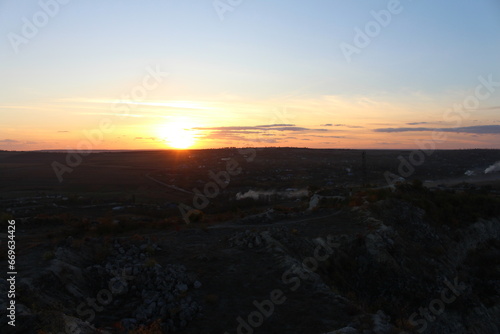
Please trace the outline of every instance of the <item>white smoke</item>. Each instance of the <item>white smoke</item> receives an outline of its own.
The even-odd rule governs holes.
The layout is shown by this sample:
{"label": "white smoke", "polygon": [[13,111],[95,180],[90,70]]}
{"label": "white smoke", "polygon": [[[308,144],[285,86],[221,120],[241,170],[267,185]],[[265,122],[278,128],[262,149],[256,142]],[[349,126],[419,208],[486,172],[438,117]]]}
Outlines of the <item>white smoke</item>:
{"label": "white smoke", "polygon": [[487,168],[484,172],[486,174],[495,172],[499,172],[500,170],[500,161],[499,161]]}
{"label": "white smoke", "polygon": [[245,193],[238,192],[236,195],[236,199],[239,200],[241,200],[247,198],[251,198],[255,200],[257,200],[261,195],[265,196],[269,196],[273,194],[273,192],[271,191],[258,191],[250,190]]}
{"label": "white smoke", "polygon": [[265,190],[257,190],[259,191],[250,190],[244,193],[240,192],[236,194],[236,199],[241,200],[247,198],[251,198],[257,201],[261,197],[267,197],[275,195],[282,198],[296,198],[308,196],[308,189],[303,189],[299,190],[295,189],[287,191]]}

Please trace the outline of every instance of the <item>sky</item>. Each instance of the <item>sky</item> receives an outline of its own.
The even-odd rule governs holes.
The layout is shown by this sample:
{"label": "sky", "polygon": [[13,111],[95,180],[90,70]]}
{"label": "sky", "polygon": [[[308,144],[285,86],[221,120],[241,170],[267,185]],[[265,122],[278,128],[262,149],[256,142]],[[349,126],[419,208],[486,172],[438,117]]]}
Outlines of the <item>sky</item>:
{"label": "sky", "polygon": [[79,150],[201,148],[264,146],[327,148],[408,149],[427,147],[440,149],[500,148],[500,2],[496,0],[390,0],[386,1],[294,0],[151,0],[147,1],[127,0],[0,0],[0,150]]}

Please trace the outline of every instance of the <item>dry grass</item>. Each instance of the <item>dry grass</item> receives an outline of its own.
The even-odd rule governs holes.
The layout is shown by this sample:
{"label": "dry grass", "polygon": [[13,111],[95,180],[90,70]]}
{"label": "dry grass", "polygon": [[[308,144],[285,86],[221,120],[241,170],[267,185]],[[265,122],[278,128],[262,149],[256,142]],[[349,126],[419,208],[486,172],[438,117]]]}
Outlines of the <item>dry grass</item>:
{"label": "dry grass", "polygon": [[141,326],[135,330],[129,331],[129,334],[162,334],[163,332],[161,329],[161,319],[158,319],[148,325]]}
{"label": "dry grass", "polygon": [[159,263],[153,258],[149,258],[144,262],[144,266],[147,267],[153,267],[157,264]]}
{"label": "dry grass", "polygon": [[53,251],[46,251],[43,255],[43,259],[44,261],[48,261],[54,259],[55,255]]}

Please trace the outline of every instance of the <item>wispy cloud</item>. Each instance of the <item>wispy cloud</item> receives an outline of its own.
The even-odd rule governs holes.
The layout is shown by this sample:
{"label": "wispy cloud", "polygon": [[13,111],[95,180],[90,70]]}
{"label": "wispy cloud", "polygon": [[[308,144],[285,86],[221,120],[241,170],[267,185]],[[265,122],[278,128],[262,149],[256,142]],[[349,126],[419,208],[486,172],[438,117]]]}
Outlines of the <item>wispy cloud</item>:
{"label": "wispy cloud", "polygon": [[9,139],[2,139],[4,140],[0,140],[0,144],[14,145],[14,146],[18,147],[21,145],[34,145],[42,143],[43,142],[29,141],[24,141]]}
{"label": "wispy cloud", "polygon": [[291,131],[295,132],[310,131],[323,131],[323,129],[312,129],[301,127],[292,126],[288,127],[282,127],[272,128],[272,130],[277,131]]}
{"label": "wispy cloud", "polygon": [[244,132],[249,131],[265,132],[270,131],[278,131],[283,132],[287,131],[294,132],[317,131],[323,132],[325,131],[330,131],[326,129],[315,129],[311,128],[299,127],[293,124],[273,124],[269,125],[245,126],[232,126],[210,127],[194,127],[193,130],[216,131],[240,131]]}
{"label": "wispy cloud", "polygon": [[345,136],[341,136],[327,135],[310,135],[307,137],[322,138],[335,138],[339,139],[342,138],[346,138]]}
{"label": "wispy cloud", "polygon": [[354,128],[365,128],[362,126],[349,125],[343,124],[336,124],[333,126],[338,127]]}
{"label": "wispy cloud", "polygon": [[[121,114],[109,112],[78,112],[77,115],[97,116],[115,116],[126,117],[141,118],[147,116],[143,114]],[[156,117],[165,118],[165,116],[159,115],[148,115],[148,117]]]}
{"label": "wispy cloud", "polygon": [[271,124],[269,125],[257,125],[256,127],[261,128],[265,128],[282,127],[293,127],[296,125],[294,124]]}
{"label": "wispy cloud", "polygon": [[191,129],[195,130],[199,130],[218,131],[240,131],[253,130],[258,129],[258,127],[252,126],[223,126],[221,127],[195,127]]}
{"label": "wispy cloud", "polygon": [[481,126],[458,127],[454,128],[434,128],[422,127],[410,128],[406,127],[394,128],[381,128],[375,129],[372,131],[379,132],[391,133],[406,132],[422,132],[427,131],[448,132],[457,133],[480,134],[500,134],[500,125],[483,125]]}
{"label": "wispy cloud", "polygon": [[215,140],[236,141],[247,142],[278,143],[283,141],[277,138],[272,138],[252,137],[248,137],[236,134],[224,132],[213,132],[208,134],[201,137],[202,139]]}
{"label": "wispy cloud", "polygon": [[500,110],[500,106],[493,106],[489,107],[480,108],[477,110]]}
{"label": "wispy cloud", "polygon": [[405,123],[408,125],[420,125],[429,124],[429,122],[413,122],[409,123]]}
{"label": "wispy cloud", "polygon": [[209,106],[207,102],[183,101],[184,100],[160,101],[138,101],[123,99],[97,99],[77,98],[75,99],[60,99],[61,102],[65,102],[99,104],[116,104],[144,106],[153,106],[157,107],[177,109],[202,110],[210,110],[214,107]]}
{"label": "wispy cloud", "polygon": [[[319,136],[314,134],[328,132],[328,129],[320,129],[296,126],[295,124],[263,124],[265,125],[247,126],[231,126],[209,127],[194,127],[192,130],[200,131],[206,133],[202,138],[212,140],[223,140],[249,142],[259,142],[269,144],[284,143],[288,140],[311,140],[309,137]],[[301,137],[297,138],[296,136],[286,136],[286,134],[301,134]],[[336,138],[338,136],[331,136]]]}

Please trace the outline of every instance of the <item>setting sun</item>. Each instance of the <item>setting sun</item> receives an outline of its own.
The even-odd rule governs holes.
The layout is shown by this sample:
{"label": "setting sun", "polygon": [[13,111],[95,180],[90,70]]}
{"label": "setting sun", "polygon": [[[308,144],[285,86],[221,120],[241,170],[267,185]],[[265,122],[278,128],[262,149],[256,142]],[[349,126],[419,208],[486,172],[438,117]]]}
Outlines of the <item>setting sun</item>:
{"label": "setting sun", "polygon": [[176,149],[186,149],[194,145],[196,141],[196,133],[192,129],[193,125],[186,121],[182,120],[177,120],[160,126],[159,130],[159,136],[164,140],[169,147]]}

